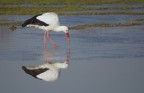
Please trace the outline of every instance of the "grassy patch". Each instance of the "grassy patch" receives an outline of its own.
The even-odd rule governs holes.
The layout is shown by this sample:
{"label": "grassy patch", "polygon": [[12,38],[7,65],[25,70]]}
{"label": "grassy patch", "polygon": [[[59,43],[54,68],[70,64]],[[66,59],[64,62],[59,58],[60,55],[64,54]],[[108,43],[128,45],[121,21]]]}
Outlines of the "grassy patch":
{"label": "grassy patch", "polygon": [[78,29],[76,30],[81,29],[92,27],[117,27],[121,26],[122,27],[127,26],[131,26],[140,25],[144,24],[144,22],[131,22],[127,23],[115,23],[117,24],[104,23],[98,24],[100,23],[88,24],[84,24],[71,27],[68,28],[73,29]]}
{"label": "grassy patch", "polygon": [[144,22],[144,18],[139,18],[135,19],[135,21],[142,22]]}
{"label": "grassy patch", "polygon": [[18,26],[22,24],[19,22],[13,22],[13,20],[1,19],[0,20],[0,26],[8,26],[15,25]]}
{"label": "grassy patch", "polygon": [[9,26],[16,25],[14,26],[19,26],[23,23],[17,22],[10,22],[4,21],[6,22],[0,22],[0,26]]}
{"label": "grassy patch", "polygon": [[85,15],[144,15],[144,12],[82,12],[80,13],[59,13],[60,15],[71,16]]}
{"label": "grassy patch", "polygon": [[29,14],[28,15],[38,14],[43,12],[52,11],[59,12],[72,11],[87,10],[94,10],[96,9],[92,7],[88,7],[76,6],[65,6],[53,7],[55,6],[51,7],[53,6],[49,7],[28,7],[14,6],[1,6],[0,8],[0,12],[1,16],[3,14],[8,14],[6,15],[10,14],[14,14],[19,15],[20,14],[25,15]]}
{"label": "grassy patch", "polygon": [[[14,6],[0,6],[0,15],[33,15],[43,13],[43,12],[54,11],[60,14],[61,15],[70,15],[68,16],[73,15],[109,15],[114,14],[114,15],[118,14],[129,15],[143,15],[144,13],[144,12],[74,12],[76,13],[72,12],[71,14],[71,11],[75,11],[88,10],[104,10],[119,9],[123,10],[130,9],[143,9],[144,7],[144,6],[126,6],[110,7],[94,7],[78,6],[69,6],[65,5],[67,6],[60,6],[54,7],[56,6],[42,7],[44,6],[34,7]],[[69,13],[68,13],[65,11],[69,11]]]}

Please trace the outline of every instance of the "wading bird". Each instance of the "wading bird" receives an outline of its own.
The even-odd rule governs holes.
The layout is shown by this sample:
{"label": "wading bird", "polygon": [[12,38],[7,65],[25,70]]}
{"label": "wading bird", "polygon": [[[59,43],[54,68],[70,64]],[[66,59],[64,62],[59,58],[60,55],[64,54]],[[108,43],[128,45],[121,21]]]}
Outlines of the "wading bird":
{"label": "wading bird", "polygon": [[52,62],[49,60],[54,59],[63,59],[63,56],[59,56],[59,57],[52,55],[53,53],[50,52],[50,51],[46,53],[46,49],[44,50],[44,54],[46,61],[47,62],[41,65],[35,66],[22,66],[22,68],[25,72],[26,73],[34,77],[34,78],[46,81],[54,81],[58,79],[60,75],[61,69],[65,69],[67,68],[69,64],[70,51],[69,48],[65,57],[67,58],[62,62],[56,61],[57,62]]}
{"label": "wading bird", "polygon": [[44,38],[46,42],[46,37],[48,37],[48,38],[53,45],[54,47],[58,47],[55,42],[51,39],[50,34],[46,32],[52,31],[59,32],[63,32],[65,33],[68,40],[69,45],[70,43],[70,38],[68,30],[68,27],[66,26],[60,26],[59,18],[57,14],[53,12],[49,12],[45,13],[42,14],[38,15],[37,15],[25,21],[22,25],[22,27],[35,27],[41,29],[45,31],[44,34]]}
{"label": "wading bird", "polygon": [[34,77],[34,78],[46,81],[53,81],[57,80],[60,75],[61,69],[64,69],[68,67],[68,60],[67,60],[63,62],[48,62],[44,64],[37,66],[22,66],[22,69],[28,74]]}

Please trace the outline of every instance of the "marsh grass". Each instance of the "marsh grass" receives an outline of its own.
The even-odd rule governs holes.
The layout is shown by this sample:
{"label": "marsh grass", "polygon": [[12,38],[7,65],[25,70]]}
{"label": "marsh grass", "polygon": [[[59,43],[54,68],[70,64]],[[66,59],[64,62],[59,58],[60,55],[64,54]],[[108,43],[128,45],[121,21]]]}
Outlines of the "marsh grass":
{"label": "marsh grass", "polygon": [[0,26],[13,26],[11,25],[17,26],[21,26],[22,23],[20,22],[10,22],[4,21],[6,22],[0,22]]}
{"label": "marsh grass", "polygon": [[17,14],[15,15],[19,14],[18,15],[20,14],[25,15],[29,14],[28,15],[38,14],[43,12],[52,11],[59,12],[72,11],[87,10],[93,10],[96,8],[88,7],[74,6],[66,6],[52,7],[28,7],[14,6],[15,7],[7,6],[1,6],[0,8],[0,12],[1,16],[3,14]]}
{"label": "marsh grass", "polygon": [[[16,6],[0,6],[0,15],[33,15],[38,14],[49,11],[54,11],[60,14],[61,15],[70,15],[68,16],[73,15],[105,15],[116,14],[131,15],[143,15],[144,13],[144,12],[84,12],[70,13],[72,11],[90,10],[108,10],[117,9],[122,10],[137,9],[143,9],[144,7],[144,6],[126,6],[110,7],[95,7],[79,6],[71,6],[65,5],[63,6],[56,6],[58,7],[52,6],[46,6],[48,7],[44,6],[46,7],[41,6],[37,7],[32,7]],[[69,13],[66,13],[67,10]]]}
{"label": "marsh grass", "polygon": [[144,12],[82,12],[80,13],[59,13],[59,15],[72,16],[86,15],[144,15]]}
{"label": "marsh grass", "polygon": [[68,28],[72,29],[78,29],[76,30],[81,29],[83,29],[91,27],[118,27],[131,26],[140,25],[144,24],[143,22],[130,22],[128,23],[115,23],[117,24],[104,23],[98,24],[100,23],[88,24],[83,24],[71,27]]}
{"label": "marsh grass", "polygon": [[136,18],[135,21],[142,22],[144,22],[144,18]]}

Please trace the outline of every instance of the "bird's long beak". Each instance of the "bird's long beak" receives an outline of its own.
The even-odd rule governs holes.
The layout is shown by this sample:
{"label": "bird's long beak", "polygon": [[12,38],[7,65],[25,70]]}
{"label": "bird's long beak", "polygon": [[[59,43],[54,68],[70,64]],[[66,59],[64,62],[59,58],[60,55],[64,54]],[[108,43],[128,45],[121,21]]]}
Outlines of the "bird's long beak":
{"label": "bird's long beak", "polygon": [[70,39],[69,32],[67,30],[66,35],[67,39],[69,44],[70,44]]}

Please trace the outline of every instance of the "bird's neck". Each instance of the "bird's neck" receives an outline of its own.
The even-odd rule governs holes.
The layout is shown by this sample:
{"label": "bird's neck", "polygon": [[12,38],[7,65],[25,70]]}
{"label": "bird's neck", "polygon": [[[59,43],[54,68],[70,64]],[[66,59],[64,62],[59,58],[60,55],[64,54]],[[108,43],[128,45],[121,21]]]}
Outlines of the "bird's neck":
{"label": "bird's neck", "polygon": [[53,65],[58,68],[63,68],[63,69],[68,67],[68,65],[67,61],[63,62],[64,63],[60,62],[56,63]]}
{"label": "bird's neck", "polygon": [[54,29],[54,30],[58,32],[64,32],[65,31],[64,28],[66,26],[59,26]]}

